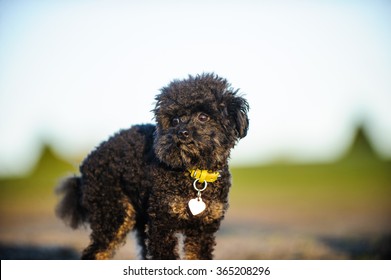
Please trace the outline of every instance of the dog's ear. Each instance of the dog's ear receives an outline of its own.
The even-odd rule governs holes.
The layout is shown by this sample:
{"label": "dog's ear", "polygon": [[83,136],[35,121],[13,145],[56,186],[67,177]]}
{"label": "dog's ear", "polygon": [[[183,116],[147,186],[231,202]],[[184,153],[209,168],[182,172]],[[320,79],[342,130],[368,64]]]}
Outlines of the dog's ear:
{"label": "dog's ear", "polygon": [[224,94],[223,102],[221,106],[223,109],[223,113],[228,119],[231,124],[231,128],[234,127],[236,136],[239,139],[244,138],[247,134],[249,124],[249,120],[247,115],[249,108],[248,102],[242,97],[237,95],[237,91],[233,92],[228,92]]}

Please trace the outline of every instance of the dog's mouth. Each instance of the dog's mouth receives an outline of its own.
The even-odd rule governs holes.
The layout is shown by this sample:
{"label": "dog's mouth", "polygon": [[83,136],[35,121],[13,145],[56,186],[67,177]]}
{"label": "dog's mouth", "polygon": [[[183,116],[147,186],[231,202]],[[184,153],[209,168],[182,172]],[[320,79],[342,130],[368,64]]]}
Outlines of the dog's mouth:
{"label": "dog's mouth", "polygon": [[200,151],[198,147],[198,146],[194,140],[189,140],[185,141],[181,140],[176,143],[176,145],[182,162],[184,166],[192,166],[197,164],[197,163],[200,159]]}
{"label": "dog's mouth", "polygon": [[193,140],[188,142],[179,142],[177,143],[177,147],[182,157],[193,157],[198,153],[197,151],[197,147]]}
{"label": "dog's mouth", "polygon": [[183,149],[190,148],[194,148],[196,145],[194,141],[181,141],[177,142],[177,147],[180,149],[185,148]]}

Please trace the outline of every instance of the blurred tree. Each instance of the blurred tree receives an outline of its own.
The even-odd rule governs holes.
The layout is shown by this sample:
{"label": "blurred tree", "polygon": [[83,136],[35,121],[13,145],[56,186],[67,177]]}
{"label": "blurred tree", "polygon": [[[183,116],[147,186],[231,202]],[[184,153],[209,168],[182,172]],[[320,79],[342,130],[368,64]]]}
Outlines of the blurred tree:
{"label": "blurred tree", "polygon": [[377,161],[381,160],[381,158],[377,153],[373,147],[372,143],[370,142],[364,125],[360,125],[357,129],[354,136],[350,146],[345,153],[341,159],[341,162],[347,162],[351,163],[355,162],[358,163],[364,161],[372,161],[376,160]]}

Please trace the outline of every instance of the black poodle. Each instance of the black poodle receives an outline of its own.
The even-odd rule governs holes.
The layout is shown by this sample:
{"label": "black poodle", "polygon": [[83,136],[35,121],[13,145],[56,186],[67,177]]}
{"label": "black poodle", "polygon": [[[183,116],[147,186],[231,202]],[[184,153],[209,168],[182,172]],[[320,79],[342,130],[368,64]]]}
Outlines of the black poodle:
{"label": "black poodle", "polygon": [[211,259],[215,243],[215,234],[228,207],[228,193],[231,186],[231,178],[228,166],[229,153],[239,139],[246,136],[249,122],[247,115],[249,107],[247,101],[234,90],[226,80],[214,74],[202,74],[182,80],[174,80],[157,95],[154,112],[157,124],[136,125],[126,130],[122,130],[96,148],[83,162],[80,168],[81,176],[67,178],[57,190],[64,195],[56,210],[58,216],[68,222],[73,229],[85,222],[89,223],[92,230],[89,245],[82,253],[82,259],[107,259],[112,257],[119,246],[124,243],[127,234],[134,229],[141,251],[141,258],[146,259],[179,259],[177,232],[184,235],[184,255],[186,259]]}

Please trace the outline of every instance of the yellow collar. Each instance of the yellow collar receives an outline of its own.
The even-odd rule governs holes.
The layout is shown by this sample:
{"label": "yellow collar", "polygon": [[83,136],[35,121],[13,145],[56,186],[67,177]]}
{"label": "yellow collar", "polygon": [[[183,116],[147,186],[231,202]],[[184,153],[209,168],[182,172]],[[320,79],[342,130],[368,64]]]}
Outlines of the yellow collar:
{"label": "yellow collar", "polygon": [[207,170],[193,169],[189,169],[188,171],[190,172],[190,176],[195,179],[198,179],[200,183],[203,183],[205,181],[210,183],[215,181],[220,177],[220,173],[218,172],[211,172]]}

